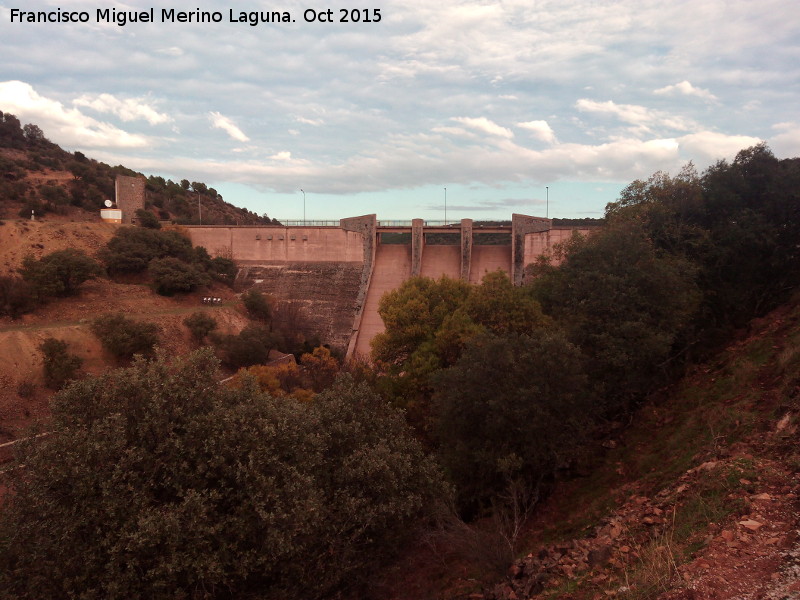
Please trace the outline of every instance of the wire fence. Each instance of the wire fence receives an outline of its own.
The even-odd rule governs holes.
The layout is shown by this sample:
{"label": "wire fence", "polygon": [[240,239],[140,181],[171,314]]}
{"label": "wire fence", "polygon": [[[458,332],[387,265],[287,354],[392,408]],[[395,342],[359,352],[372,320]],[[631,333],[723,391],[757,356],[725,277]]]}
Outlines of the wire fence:
{"label": "wire fence", "polygon": [[[460,227],[460,221],[428,220],[423,220],[423,226],[428,227],[440,227],[444,226],[451,227]],[[412,220],[378,220],[378,226],[391,227],[412,227]]]}
{"label": "wire fence", "polygon": [[281,226],[313,226],[336,227],[340,226],[340,220],[296,220],[286,219],[288,220],[278,219]]}

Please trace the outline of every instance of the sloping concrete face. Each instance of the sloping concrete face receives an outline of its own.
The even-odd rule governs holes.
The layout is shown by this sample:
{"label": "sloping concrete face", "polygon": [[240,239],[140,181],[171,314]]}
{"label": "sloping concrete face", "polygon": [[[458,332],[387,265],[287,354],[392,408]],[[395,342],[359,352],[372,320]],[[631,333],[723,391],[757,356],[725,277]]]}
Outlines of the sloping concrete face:
{"label": "sloping concrete face", "polygon": [[254,287],[274,298],[278,304],[278,314],[288,315],[297,323],[292,325],[310,339],[315,337],[344,353],[348,348],[354,320],[363,303],[371,272],[374,243],[375,216],[343,220],[348,229],[331,227],[260,227],[194,226],[185,228],[194,245],[204,246],[212,256],[222,256],[234,259],[240,268],[236,283],[237,291]]}
{"label": "sloping concrete face", "polygon": [[360,327],[354,331],[354,335],[348,355],[369,358],[371,351],[371,342],[374,337],[386,329],[378,311],[380,299],[385,293],[397,288],[407,279],[411,276],[411,266],[412,260],[411,245],[382,245],[378,244],[371,281],[367,292]]}
{"label": "sloping concrete face", "polygon": [[469,282],[475,284],[480,284],[483,278],[487,273],[495,271],[499,269],[507,273],[511,273],[511,266],[512,262],[511,257],[512,249],[510,245],[474,245],[472,249],[472,266],[470,270],[470,277]]}
{"label": "sloping concrete face", "polygon": [[[253,265],[247,268],[247,278],[239,283],[246,289],[255,288],[272,297],[277,303],[275,314],[275,326],[284,325],[303,334],[306,339],[316,338],[343,353],[347,350],[356,308],[355,304],[361,285],[362,264],[358,262],[302,262]],[[287,320],[279,324],[278,320]]]}
{"label": "sloping concrete face", "polygon": [[455,279],[459,279],[461,275],[461,250],[460,246],[452,245],[432,245],[430,244],[425,247],[425,253],[421,268],[420,275],[426,277],[437,279],[445,276]]}
{"label": "sloping concrete face", "polygon": [[527,234],[534,233],[544,233],[552,228],[552,220],[524,215],[518,214],[512,214],[512,254],[511,277],[514,285],[521,285],[523,280],[525,262],[526,258],[525,253],[525,239]]}

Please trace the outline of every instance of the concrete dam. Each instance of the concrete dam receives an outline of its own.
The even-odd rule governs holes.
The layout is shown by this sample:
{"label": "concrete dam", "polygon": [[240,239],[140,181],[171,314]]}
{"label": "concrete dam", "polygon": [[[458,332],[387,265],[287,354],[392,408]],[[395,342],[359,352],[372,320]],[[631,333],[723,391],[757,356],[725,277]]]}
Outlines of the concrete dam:
{"label": "concrete dam", "polygon": [[553,227],[550,219],[513,214],[511,226],[476,226],[471,219],[463,219],[458,223],[441,224],[415,219],[409,223],[381,222],[373,215],[341,219],[337,225],[265,226],[187,226],[193,245],[204,246],[211,255],[233,258],[239,267],[237,289],[254,287],[275,298],[282,315],[296,319],[297,327],[308,337],[316,337],[349,356],[369,356],[371,339],[385,329],[377,308],[383,294],[398,287],[408,278],[419,275],[434,278],[444,275],[478,284],[487,272],[501,269],[509,274],[516,285],[521,284],[525,267],[556,244],[569,238],[574,231],[588,232],[582,227]]}

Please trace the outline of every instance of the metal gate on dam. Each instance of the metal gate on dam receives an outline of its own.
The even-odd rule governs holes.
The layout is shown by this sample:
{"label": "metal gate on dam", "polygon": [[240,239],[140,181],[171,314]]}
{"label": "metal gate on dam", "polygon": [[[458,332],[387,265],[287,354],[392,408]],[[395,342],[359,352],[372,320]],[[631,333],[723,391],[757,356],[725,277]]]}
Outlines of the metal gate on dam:
{"label": "metal gate on dam", "polygon": [[510,225],[475,225],[471,218],[452,223],[439,223],[415,219],[409,222],[379,222],[375,214],[341,219],[337,225],[258,226],[185,226],[193,244],[205,247],[211,255],[233,258],[239,268],[237,289],[256,287],[282,303],[306,313],[302,320],[306,335],[315,336],[351,356],[369,356],[371,339],[384,329],[377,304],[384,293],[397,287],[410,277],[420,275],[435,278],[445,275],[478,284],[485,273],[499,269],[507,271],[516,285],[521,284],[525,267],[554,245],[570,237],[574,231],[589,231],[585,228],[553,227],[550,219],[514,214]]}

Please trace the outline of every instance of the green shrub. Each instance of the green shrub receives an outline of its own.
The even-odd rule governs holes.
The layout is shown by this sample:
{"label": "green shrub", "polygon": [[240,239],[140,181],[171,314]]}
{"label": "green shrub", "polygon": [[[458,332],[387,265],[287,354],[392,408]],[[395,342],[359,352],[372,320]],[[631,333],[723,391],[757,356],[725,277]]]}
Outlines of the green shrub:
{"label": "green shrub", "polygon": [[480,339],[468,347],[455,366],[435,376],[434,421],[442,462],[455,484],[461,509],[468,515],[496,500],[511,484],[535,497],[541,483],[550,479],[556,469],[568,466],[578,447],[594,412],[595,403],[585,370],[585,360],[579,349],[567,341],[562,333],[538,329],[530,335],[491,336]]}
{"label": "green shrub", "polygon": [[75,378],[82,364],[83,360],[78,356],[68,352],[66,342],[48,336],[39,346],[39,348],[43,355],[43,362],[45,383],[49,388],[57,390],[62,388],[67,382]]}
{"label": "green shrub", "polygon": [[171,257],[176,258],[188,263],[194,262],[195,257],[194,250],[189,239],[174,231],[161,231],[150,229],[131,227],[125,227],[119,229],[105,247],[101,249],[98,255],[105,264],[109,272],[113,274],[142,272],[147,268],[151,260],[158,258]]}
{"label": "green shrub", "polygon": [[228,335],[217,337],[215,343],[218,349],[223,363],[230,368],[236,369],[257,364],[267,363],[270,350],[277,348],[281,341],[279,336],[261,324],[246,326],[238,335]]}
{"label": "green shrub", "polygon": [[122,359],[130,359],[136,354],[147,356],[152,355],[158,339],[159,327],[153,323],[136,321],[125,317],[122,313],[113,314],[109,313],[101,316],[94,320],[91,326],[91,330],[100,340],[105,350],[117,358]]}
{"label": "green shrub", "polygon": [[0,315],[4,316],[8,316],[14,319],[25,313],[33,310],[36,306],[34,289],[29,283],[18,277],[4,276],[0,276]]}
{"label": "green shrub", "polygon": [[269,298],[256,289],[251,289],[241,294],[241,299],[251,318],[267,323],[270,321],[272,314],[272,307]]}
{"label": "green shrub", "polygon": [[211,260],[209,271],[212,277],[229,285],[233,285],[237,273],[237,269],[234,261],[228,258],[220,257],[216,257]]}
{"label": "green shrub", "polygon": [[191,332],[193,338],[198,344],[202,344],[207,336],[217,327],[217,321],[206,312],[196,312],[185,318],[183,322]]}
{"label": "green shrub", "polygon": [[199,287],[210,283],[210,277],[193,265],[172,257],[153,259],[149,264],[148,271],[153,283],[153,287],[157,293],[161,295],[170,296],[178,292],[190,292]]}
{"label": "green shrub", "polygon": [[25,472],[13,478],[0,518],[0,582],[5,596],[20,598],[201,598],[322,599],[342,596],[380,569],[445,489],[435,468],[408,431],[401,416],[362,388],[344,381],[309,404],[270,398],[249,384],[237,389],[219,386],[217,366],[210,353],[202,351],[170,364],[165,360],[135,362],[132,367],[74,383],[59,394],[53,406],[54,434],[18,445]]}
{"label": "green shrub", "polygon": [[59,296],[67,296],[73,294],[82,283],[101,274],[102,269],[98,263],[81,250],[67,249],[52,252],[37,260],[31,255],[25,256],[20,272],[24,280],[30,283],[38,297],[42,299]]}
{"label": "green shrub", "polygon": [[137,209],[135,213],[138,223],[141,227],[151,229],[161,229],[161,224],[157,216],[149,210],[141,209]]}

